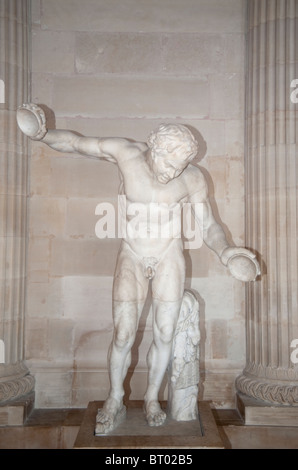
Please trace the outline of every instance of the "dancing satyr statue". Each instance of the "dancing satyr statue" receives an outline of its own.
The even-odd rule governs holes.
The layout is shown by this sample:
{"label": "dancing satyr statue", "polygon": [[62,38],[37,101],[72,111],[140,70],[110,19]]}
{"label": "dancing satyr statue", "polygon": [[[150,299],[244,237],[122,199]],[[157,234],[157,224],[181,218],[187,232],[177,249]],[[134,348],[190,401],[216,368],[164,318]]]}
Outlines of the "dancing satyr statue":
{"label": "dancing satyr statue", "polygon": [[[253,253],[245,248],[230,245],[220,224],[215,220],[209,200],[206,181],[200,169],[191,163],[198,151],[198,144],[189,129],[182,125],[171,124],[161,125],[149,135],[147,142],[137,142],[122,138],[85,137],[69,130],[47,130],[44,111],[36,104],[24,104],[17,111],[17,121],[22,132],[32,139],[41,141],[57,151],[68,153],[73,152],[86,156],[108,161],[118,165],[121,179],[121,193],[126,199],[126,213],[127,229],[124,233],[118,255],[113,284],[113,310],[114,332],[108,355],[108,365],[110,377],[110,391],[102,409],[98,410],[95,426],[95,435],[110,433],[125,416],[126,408],[123,403],[124,390],[123,384],[131,359],[131,352],[149,285],[151,285],[153,322],[153,339],[147,358],[149,372],[147,388],[144,398],[144,410],[149,426],[160,426],[166,421],[166,413],[159,404],[158,395],[164,376],[168,369],[169,387],[168,413],[173,419],[182,420],[197,419],[197,396],[199,377],[199,313],[198,302],[192,293],[184,290],[185,276],[185,265],[183,239],[181,235],[181,209],[185,202],[201,210],[193,210],[197,226],[206,245],[215,252],[234,277],[242,281],[253,281],[260,273],[259,265]],[[136,210],[136,204],[143,216],[136,225],[131,223],[131,219]]]}

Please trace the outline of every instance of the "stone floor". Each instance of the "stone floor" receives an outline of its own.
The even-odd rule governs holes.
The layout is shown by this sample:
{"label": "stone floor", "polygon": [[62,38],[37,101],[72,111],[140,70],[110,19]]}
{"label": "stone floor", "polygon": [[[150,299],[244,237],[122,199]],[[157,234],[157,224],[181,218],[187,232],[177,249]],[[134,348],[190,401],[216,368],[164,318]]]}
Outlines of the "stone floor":
{"label": "stone floor", "polygon": [[[0,449],[72,449],[86,410],[84,409],[34,409],[23,426],[4,426],[0,427]],[[225,448],[230,449],[298,449],[298,427],[258,426],[245,426],[237,410],[217,410],[213,409],[212,412],[218,427]]]}

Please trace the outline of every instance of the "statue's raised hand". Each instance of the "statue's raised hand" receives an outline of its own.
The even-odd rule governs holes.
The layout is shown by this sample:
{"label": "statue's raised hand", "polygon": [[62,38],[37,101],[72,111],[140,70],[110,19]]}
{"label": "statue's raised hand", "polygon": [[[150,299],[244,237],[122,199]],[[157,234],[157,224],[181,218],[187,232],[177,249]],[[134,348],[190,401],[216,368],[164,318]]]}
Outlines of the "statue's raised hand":
{"label": "statue's raised hand", "polygon": [[221,260],[223,264],[227,266],[232,275],[238,280],[246,282],[251,281],[255,281],[257,276],[261,273],[259,264],[257,260],[255,255],[249,250],[245,248],[239,247],[227,247],[223,252],[221,256]]}
{"label": "statue's raised hand", "polygon": [[24,134],[34,140],[41,140],[46,135],[47,131],[46,124],[46,120],[44,111],[38,106],[36,104],[28,103],[29,104],[24,104],[17,109],[17,122],[19,127]]}

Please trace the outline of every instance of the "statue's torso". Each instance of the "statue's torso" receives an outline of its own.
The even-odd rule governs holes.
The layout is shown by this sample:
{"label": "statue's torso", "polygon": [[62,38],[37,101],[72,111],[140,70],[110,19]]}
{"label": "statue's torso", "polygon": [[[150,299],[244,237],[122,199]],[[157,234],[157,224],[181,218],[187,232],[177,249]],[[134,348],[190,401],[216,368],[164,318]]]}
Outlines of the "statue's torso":
{"label": "statue's torso", "polygon": [[[123,218],[126,222],[126,229],[123,237],[135,253],[140,257],[155,256],[159,259],[174,239],[181,239],[182,233],[181,217],[183,205],[189,201],[190,194],[196,191],[194,172],[202,172],[190,164],[181,175],[165,184],[160,183],[155,177],[146,160],[143,152],[136,152],[135,156],[126,160],[123,164],[119,166],[121,174],[121,185],[120,190],[122,206],[121,210]],[[182,244],[177,244],[180,250]]]}

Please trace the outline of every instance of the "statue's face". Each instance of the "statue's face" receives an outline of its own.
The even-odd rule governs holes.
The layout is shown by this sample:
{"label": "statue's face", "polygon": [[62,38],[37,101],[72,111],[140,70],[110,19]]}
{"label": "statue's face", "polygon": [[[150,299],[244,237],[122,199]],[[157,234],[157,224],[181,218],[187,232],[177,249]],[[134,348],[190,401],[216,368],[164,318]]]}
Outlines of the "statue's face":
{"label": "statue's face", "polygon": [[182,150],[170,152],[165,149],[156,149],[152,149],[151,153],[152,157],[152,169],[157,179],[160,183],[167,184],[171,180],[179,176],[187,166],[190,161],[186,160],[187,157]]}

